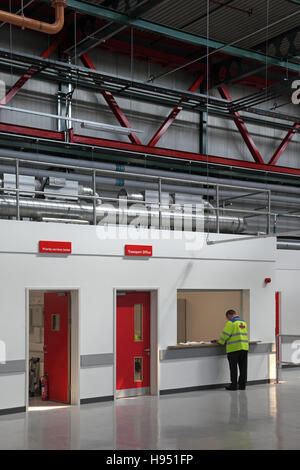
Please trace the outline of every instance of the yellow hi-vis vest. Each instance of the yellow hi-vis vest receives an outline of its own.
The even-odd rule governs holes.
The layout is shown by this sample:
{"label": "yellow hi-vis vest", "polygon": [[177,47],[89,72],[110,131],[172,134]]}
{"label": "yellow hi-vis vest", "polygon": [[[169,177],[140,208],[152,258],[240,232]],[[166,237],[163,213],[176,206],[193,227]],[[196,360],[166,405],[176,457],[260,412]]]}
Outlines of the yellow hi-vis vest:
{"label": "yellow hi-vis vest", "polygon": [[226,344],[226,353],[242,350],[249,351],[249,345],[248,338],[247,325],[240,317],[236,316],[227,322],[220,337],[219,344],[223,345]]}

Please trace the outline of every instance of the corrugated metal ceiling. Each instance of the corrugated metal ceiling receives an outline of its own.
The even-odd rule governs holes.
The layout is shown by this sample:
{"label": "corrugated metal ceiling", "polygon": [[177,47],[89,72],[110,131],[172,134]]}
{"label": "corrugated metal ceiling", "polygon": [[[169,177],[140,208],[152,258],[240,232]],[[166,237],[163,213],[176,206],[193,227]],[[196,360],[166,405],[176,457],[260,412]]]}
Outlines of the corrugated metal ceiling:
{"label": "corrugated metal ceiling", "polygon": [[[148,20],[186,31],[190,33],[206,37],[208,30],[209,38],[225,43],[231,43],[273,23],[295,12],[300,10],[300,5],[298,6],[286,0],[235,0],[220,8],[213,3],[210,3],[209,23],[207,20],[206,9],[207,9],[206,0],[193,0],[186,2],[182,0],[175,0],[168,2],[160,8],[146,16]],[[239,47],[250,48],[266,40],[294,28],[300,24],[300,14],[299,14],[274,26],[254,35],[249,38],[239,42]],[[237,8],[240,10],[234,10],[228,6]]]}
{"label": "corrugated metal ceiling", "polygon": [[[185,31],[197,35],[206,37],[208,32],[209,38],[226,44],[234,42],[300,10],[300,6],[286,0],[209,0],[209,21],[207,21],[207,0],[168,0],[143,17],[149,21]],[[251,48],[269,39],[289,30],[299,26],[300,22],[300,14],[299,14],[261,32],[238,42],[237,46],[245,48]],[[107,0],[84,0],[92,4],[108,6]],[[126,11],[126,0],[119,0],[118,5],[118,11]],[[137,0],[129,0],[130,7],[135,7],[138,2]]]}

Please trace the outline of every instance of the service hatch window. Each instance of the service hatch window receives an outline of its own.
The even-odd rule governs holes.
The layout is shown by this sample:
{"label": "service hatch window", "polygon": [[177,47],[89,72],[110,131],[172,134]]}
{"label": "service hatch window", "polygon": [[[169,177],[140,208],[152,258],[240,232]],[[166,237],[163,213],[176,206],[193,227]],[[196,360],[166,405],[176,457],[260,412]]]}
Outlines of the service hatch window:
{"label": "service hatch window", "polygon": [[225,314],[227,310],[234,309],[246,321],[248,321],[249,313],[249,290],[177,290],[177,343],[198,342],[200,341],[209,342],[213,339],[219,338],[226,321]]}

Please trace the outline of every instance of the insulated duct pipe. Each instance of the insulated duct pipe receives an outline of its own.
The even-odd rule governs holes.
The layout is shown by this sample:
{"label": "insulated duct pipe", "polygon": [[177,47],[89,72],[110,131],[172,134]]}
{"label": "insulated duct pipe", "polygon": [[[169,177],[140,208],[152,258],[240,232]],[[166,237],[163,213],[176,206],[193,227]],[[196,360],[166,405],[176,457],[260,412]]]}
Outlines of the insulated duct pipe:
{"label": "insulated duct pipe", "polygon": [[41,21],[28,18],[23,15],[12,14],[12,13],[2,10],[0,10],[0,21],[21,27],[23,29],[28,29],[44,33],[53,35],[59,33],[62,29],[64,25],[64,10],[67,5],[67,0],[52,0],[51,4],[55,11],[55,22],[52,24]]}
{"label": "insulated duct pipe", "polygon": [[[94,219],[94,209],[93,204],[78,202],[45,200],[19,197],[19,204],[21,218],[22,217],[38,220],[45,218],[58,218],[86,220],[92,223]],[[100,204],[96,206],[96,221],[101,224],[116,225],[134,225],[134,221],[137,220],[137,226],[160,228],[160,219],[159,212],[157,208],[150,210],[141,205],[126,208],[122,202],[118,208],[110,204]],[[217,231],[217,226],[218,222],[215,215],[199,213],[188,213],[177,210],[164,210],[161,211],[161,228],[165,229],[195,231],[203,229],[206,231]],[[219,222],[220,230],[224,233],[242,233],[245,229],[245,223],[243,219],[238,217],[224,216],[219,216]],[[16,217],[16,198],[11,196],[0,196],[0,216],[9,217]]]}
{"label": "insulated duct pipe", "polygon": [[300,250],[300,241],[282,240],[277,240],[277,249],[288,250]]}

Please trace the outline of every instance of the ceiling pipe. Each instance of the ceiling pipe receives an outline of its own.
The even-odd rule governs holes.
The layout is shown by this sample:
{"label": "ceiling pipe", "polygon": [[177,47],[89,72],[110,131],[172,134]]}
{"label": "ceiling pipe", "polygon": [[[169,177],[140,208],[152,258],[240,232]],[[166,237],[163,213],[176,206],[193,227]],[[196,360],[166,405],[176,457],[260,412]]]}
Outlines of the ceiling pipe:
{"label": "ceiling pipe", "polygon": [[24,29],[28,29],[44,33],[53,35],[59,33],[62,29],[64,25],[64,10],[67,5],[67,0],[52,0],[51,6],[55,9],[55,22],[52,24],[37,20],[26,17],[23,15],[13,14],[4,10],[0,10],[0,21],[20,27],[24,30]]}
{"label": "ceiling pipe", "polygon": [[[221,233],[242,233],[246,227],[246,222],[241,217],[223,216],[219,216],[218,222],[216,216],[211,214],[207,214],[200,211],[195,213],[168,209],[164,209],[161,213],[161,217],[162,229],[197,231],[205,229],[207,231],[217,231],[217,225],[219,224]],[[78,202],[36,199],[20,197],[19,202],[21,217],[30,218],[37,220],[41,220],[47,218],[86,220],[91,223],[94,221],[94,209],[93,204],[86,202]],[[160,229],[160,217],[159,210],[155,208],[150,209],[141,205],[132,206],[128,207],[124,205],[115,206],[111,204],[98,204],[95,210],[96,220],[99,225],[140,225],[144,227]],[[14,196],[5,196],[0,196],[0,216],[11,217],[15,217],[17,200]]]}
{"label": "ceiling pipe", "polygon": [[300,250],[300,241],[298,240],[284,240],[281,239],[277,240],[277,249],[286,250]]}

